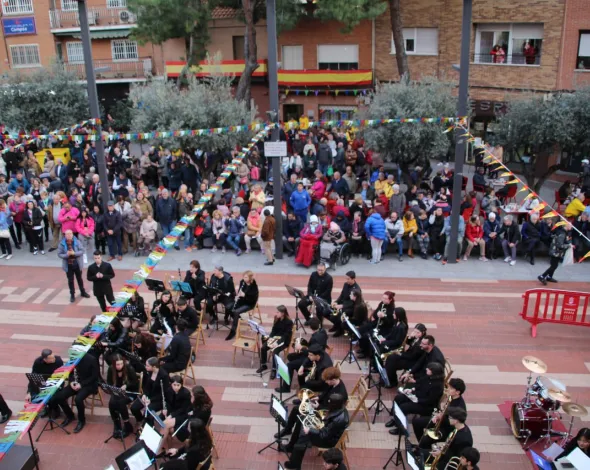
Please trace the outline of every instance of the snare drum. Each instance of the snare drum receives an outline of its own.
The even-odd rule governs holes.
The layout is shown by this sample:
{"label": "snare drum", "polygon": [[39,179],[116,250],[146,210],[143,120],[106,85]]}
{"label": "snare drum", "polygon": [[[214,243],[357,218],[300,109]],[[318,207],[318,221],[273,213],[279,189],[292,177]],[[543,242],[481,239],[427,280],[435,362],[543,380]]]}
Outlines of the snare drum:
{"label": "snare drum", "polygon": [[539,407],[547,411],[553,410],[555,404],[555,410],[559,409],[560,403],[553,400],[548,394],[548,389],[556,389],[566,391],[565,385],[561,382],[552,378],[539,376],[532,385],[530,392],[533,397],[533,402]]}
{"label": "snare drum", "polygon": [[531,408],[525,408],[522,403],[518,402],[519,403],[513,403],[511,410],[511,426],[513,433],[516,438],[535,438],[541,436],[548,429],[549,423],[548,414],[544,409],[533,404]]}

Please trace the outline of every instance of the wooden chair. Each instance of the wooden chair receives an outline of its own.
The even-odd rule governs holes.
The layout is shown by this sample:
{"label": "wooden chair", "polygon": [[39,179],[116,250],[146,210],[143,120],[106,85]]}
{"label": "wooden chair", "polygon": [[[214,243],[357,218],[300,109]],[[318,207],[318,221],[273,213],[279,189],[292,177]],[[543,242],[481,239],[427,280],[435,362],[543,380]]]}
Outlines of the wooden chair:
{"label": "wooden chair", "polygon": [[253,319],[258,320],[259,324],[262,324],[261,312],[258,303],[256,303],[256,306],[251,310],[247,312],[248,314],[249,319],[251,320]]}
{"label": "wooden chair", "polygon": [[[90,407],[91,415],[93,418],[94,414],[94,410],[96,402],[101,404],[99,405],[104,407],[104,403],[101,390],[99,387],[98,390],[96,394],[89,395],[85,400],[86,405]],[[73,407],[74,403],[75,396],[74,394],[71,398],[71,402],[70,406]]]}
{"label": "wooden chair", "polygon": [[369,393],[369,389],[364,377],[360,377],[349,395],[346,407],[350,415],[349,421],[352,422],[358,413],[362,412],[370,432],[370,425],[369,412],[366,403],[366,398]]}
{"label": "wooden chair", "polygon": [[283,350],[284,356],[285,361],[287,361],[287,357],[290,352],[294,352],[294,347],[296,339],[296,332],[297,334],[296,328],[296,324],[294,323],[293,322],[291,340],[289,346]]}
{"label": "wooden chair", "polygon": [[445,360],[444,371],[445,369],[445,385],[447,385],[452,376],[453,372],[451,363],[447,360]]}
{"label": "wooden chair", "polygon": [[194,340],[194,352],[196,356],[200,340],[202,344],[205,345],[205,339],[203,330],[202,325],[205,309],[203,308],[200,313],[198,326],[197,328],[190,337],[191,345]]}
{"label": "wooden chair", "polygon": [[187,362],[187,365],[184,371],[176,372],[169,374],[171,376],[179,374],[182,377],[186,380],[187,377],[191,377],[194,383],[196,384],[196,378],[193,366],[192,360],[192,356],[195,352],[195,348],[191,346],[191,352],[189,358]]}
{"label": "wooden chair", "polygon": [[[346,448],[346,444],[348,441],[348,430],[345,430],[340,438],[334,447],[340,449],[344,457],[344,461],[347,468],[351,468],[349,462],[347,455]],[[324,452],[328,450],[328,448],[322,448],[318,447],[318,456],[321,456]]]}
{"label": "wooden chair", "polygon": [[236,337],[234,342],[232,345],[234,349],[232,364],[235,365],[235,361],[236,355],[238,349],[242,350],[242,355],[244,352],[248,352],[252,353],[251,366],[252,367],[254,362],[254,358],[259,352],[258,338],[255,336],[251,336],[244,333],[242,331],[247,324],[248,323],[240,319],[238,321],[238,326],[236,332]]}
{"label": "wooden chair", "polygon": [[215,453],[216,458],[219,459],[219,456],[215,441],[214,435],[211,427],[212,421],[212,417],[211,415],[207,424],[207,430],[211,438],[213,448],[212,450],[212,454]]}

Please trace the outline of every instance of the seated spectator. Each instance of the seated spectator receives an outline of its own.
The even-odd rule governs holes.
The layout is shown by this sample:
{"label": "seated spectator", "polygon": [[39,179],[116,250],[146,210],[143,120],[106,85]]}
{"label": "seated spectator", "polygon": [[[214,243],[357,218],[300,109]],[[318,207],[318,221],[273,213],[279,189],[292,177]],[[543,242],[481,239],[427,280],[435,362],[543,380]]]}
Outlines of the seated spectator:
{"label": "seated spectator", "polygon": [[580,216],[581,213],[585,211],[586,207],[583,202],[585,201],[585,193],[581,192],[567,205],[564,213],[565,217],[570,218],[574,218]]}
{"label": "seated spectator", "polygon": [[347,217],[345,215],[343,211],[339,211],[336,215],[333,220],[340,228],[345,234],[347,234],[351,232],[351,223]]}
{"label": "seated spectator", "polygon": [[480,167],[477,172],[473,175],[473,184],[474,190],[481,191],[485,189],[487,184],[484,175],[485,171],[484,167]]}
{"label": "seated spectator", "polygon": [[341,245],[346,242],[346,236],[339,226],[334,222],[332,222],[328,230],[324,234],[320,246],[320,259],[325,261],[326,268],[329,268],[329,261],[332,255],[337,248]]}
{"label": "seated spectator", "polygon": [[486,193],[482,199],[481,204],[481,209],[486,212],[491,211],[493,207],[497,208],[500,207],[501,204],[499,200],[496,196],[494,188],[486,188]]}
{"label": "seated spectator", "polygon": [[402,238],[404,234],[404,225],[399,217],[397,212],[391,212],[390,217],[385,220],[386,234],[383,244],[382,249],[382,253],[385,254],[387,250],[388,245],[393,243],[397,244],[398,254],[398,258],[400,262],[403,260],[403,243]]}
{"label": "seated spectator", "polygon": [[360,194],[362,198],[362,200],[366,203],[367,201],[372,203],[372,202],[375,198],[375,193],[374,188],[371,187],[368,181],[364,180],[361,183],[361,187]]}
{"label": "seated spectator", "polygon": [[[442,261],[443,265],[447,263],[451,240],[451,218],[450,213],[444,220],[444,232],[446,239],[444,254]],[[465,221],[462,217],[459,217],[458,235],[457,242],[457,263],[461,257],[463,242],[465,235],[466,226]]]}
{"label": "seated spectator", "polygon": [[341,212],[343,213],[346,218],[350,217],[350,211],[348,207],[347,208],[343,199],[339,198],[336,202],[336,204],[332,207],[331,212],[332,215],[335,216]]}
{"label": "seated spectator", "polygon": [[377,180],[375,181],[373,186],[374,186],[375,193],[379,194],[379,191],[385,191],[385,189],[388,184],[385,173],[384,172],[380,172],[379,171]]}
{"label": "seated spectator", "polygon": [[263,245],[261,236],[262,226],[262,221],[260,215],[256,209],[252,209],[248,215],[245,239],[246,250],[246,254],[249,254],[251,251],[251,240],[256,239],[258,243],[261,250]]}
{"label": "seated spectator", "polygon": [[138,251],[136,254],[136,256],[147,251],[151,251],[157,235],[157,222],[153,218],[152,214],[148,213],[146,217],[142,222],[140,227],[138,241],[137,243],[138,247]]}
{"label": "seated spectator", "polygon": [[356,212],[361,212],[362,219],[363,218],[364,218],[368,212],[368,209],[361,195],[357,194],[354,199],[353,203],[351,204],[349,208],[350,214],[354,214]]}
{"label": "seated spectator", "polygon": [[213,245],[212,252],[216,252],[220,248],[224,254],[226,250],[225,246],[226,230],[225,219],[219,210],[215,210],[213,213],[212,225],[213,237]]}
{"label": "seated spectator", "polygon": [[203,209],[202,213],[196,222],[195,233],[195,245],[197,249],[202,249],[204,246],[204,240],[209,238],[213,239],[212,219],[207,209]]}
{"label": "seated spectator", "polygon": [[[575,247],[575,257],[577,261],[586,254],[590,249],[590,242],[587,240],[590,239],[590,216],[587,212],[583,212],[579,218],[579,219],[575,221],[573,225],[576,230],[573,231],[573,244]],[[580,235],[583,234],[584,236]]]}
{"label": "seated spectator", "polygon": [[357,211],[353,213],[353,219],[350,232],[351,232],[350,242],[351,246],[351,253],[360,257],[367,253],[365,239],[366,241],[364,225],[361,211]]}
{"label": "seated spectator", "polygon": [[319,222],[318,216],[311,215],[309,224],[306,224],[300,234],[300,242],[298,251],[295,259],[295,263],[302,264],[308,268],[312,263],[315,248],[318,244],[323,234],[323,229]]}
{"label": "seated spectator", "polygon": [[497,249],[501,244],[499,234],[501,227],[495,212],[490,212],[484,224],[483,231],[484,229],[484,240],[486,244],[486,250],[490,259],[496,259],[496,255]]}
{"label": "seated spectator", "polygon": [[295,249],[300,237],[300,233],[303,227],[303,223],[297,218],[293,212],[289,212],[287,216],[287,220],[283,224],[283,246],[286,253],[291,257],[295,255]]}
{"label": "seated spectator", "polygon": [[531,265],[535,265],[535,256],[537,247],[540,245],[542,236],[544,229],[543,225],[539,220],[539,216],[538,212],[532,212],[530,216],[529,220],[524,222],[521,229],[521,234],[525,252],[525,260],[528,256]]}
{"label": "seated spectator", "polygon": [[485,255],[485,247],[484,232],[481,226],[481,220],[478,215],[472,215],[467,225],[465,234],[467,239],[467,246],[462,260],[467,261],[474,246],[478,245],[480,249],[480,261],[488,262],[488,260]]}
{"label": "seated spectator", "polygon": [[515,224],[511,215],[504,216],[504,223],[499,235],[503,235],[502,246],[505,258],[504,262],[508,263],[513,267],[516,263],[516,258],[517,246],[521,239],[521,235],[516,224]]}
{"label": "seated spectator", "polygon": [[226,242],[235,252],[237,256],[241,256],[242,252],[239,246],[242,234],[246,225],[245,220],[241,217],[239,208],[233,207],[229,218],[225,219],[226,233]]}
{"label": "seated spectator", "polygon": [[435,208],[433,214],[429,218],[429,236],[433,251],[435,260],[441,260],[445,249],[445,219],[441,208]]}
{"label": "seated spectator", "polygon": [[330,187],[331,187],[331,191],[336,192],[340,198],[345,198],[349,195],[350,190],[346,181],[341,176],[340,172],[336,171],[333,176]]}
{"label": "seated spectator", "polygon": [[429,229],[430,225],[429,223],[428,216],[425,210],[420,210],[419,216],[416,219],[417,228],[417,232],[415,236],[419,244],[421,257],[426,260],[428,256],[428,251],[430,242]]}
{"label": "seated spectator", "polygon": [[404,232],[403,238],[407,239],[408,245],[408,256],[413,259],[413,250],[417,244],[416,236],[418,229],[417,224],[414,213],[412,211],[408,211],[404,214],[403,221],[402,219]]}

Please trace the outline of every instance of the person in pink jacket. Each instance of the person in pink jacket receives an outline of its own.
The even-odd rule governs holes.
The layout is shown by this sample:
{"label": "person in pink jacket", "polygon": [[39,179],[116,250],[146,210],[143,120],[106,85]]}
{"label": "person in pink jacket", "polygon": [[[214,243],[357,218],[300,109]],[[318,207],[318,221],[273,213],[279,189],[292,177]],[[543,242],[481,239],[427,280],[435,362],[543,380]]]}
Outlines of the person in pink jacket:
{"label": "person in pink jacket", "polygon": [[311,196],[313,200],[318,200],[324,197],[326,189],[326,185],[323,180],[323,175],[318,170],[315,172],[316,180],[312,185],[311,188],[312,193]]}
{"label": "person in pink jacket", "polygon": [[468,224],[467,224],[465,233],[468,245],[464,254],[463,260],[467,261],[472,250],[475,245],[478,245],[480,249],[480,260],[484,262],[488,260],[485,255],[485,242],[483,237],[484,233],[479,216],[473,215],[470,219]]}
{"label": "person in pink jacket", "polygon": [[71,230],[73,233],[77,233],[75,225],[80,213],[77,208],[72,206],[70,202],[67,200],[63,202],[63,206],[59,214],[58,219],[61,224],[61,230],[64,235],[67,230]]}
{"label": "person in pink jacket", "polygon": [[78,240],[80,241],[82,248],[84,252],[83,258],[84,264],[88,264],[87,255],[87,249],[91,239],[93,238],[95,227],[95,223],[92,217],[89,216],[88,209],[84,206],[80,209],[80,214],[78,218],[75,223],[75,229],[78,235]]}

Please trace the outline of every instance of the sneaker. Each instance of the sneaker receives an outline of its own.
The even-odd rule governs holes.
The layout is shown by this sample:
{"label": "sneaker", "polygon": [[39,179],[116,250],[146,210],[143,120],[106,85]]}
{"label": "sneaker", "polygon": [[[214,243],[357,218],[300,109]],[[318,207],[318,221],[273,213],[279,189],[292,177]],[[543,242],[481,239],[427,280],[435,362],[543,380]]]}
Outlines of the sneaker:
{"label": "sneaker", "polygon": [[8,254],[10,255],[7,255],[6,260],[8,260],[12,259],[13,255],[12,254]]}
{"label": "sneaker", "polygon": [[537,278],[542,284],[546,286],[547,284],[547,280],[541,275],[540,274]]}
{"label": "sneaker", "polygon": [[329,269],[330,265],[328,262],[324,262],[326,270],[327,269]]}
{"label": "sneaker", "polygon": [[43,250],[41,250],[41,255],[45,255],[45,251]]}
{"label": "sneaker", "polygon": [[2,259],[6,257],[8,255],[6,254],[1,254],[0,257],[0,259]]}
{"label": "sneaker", "polygon": [[504,261],[505,263],[509,263],[511,261],[511,257],[509,256],[505,258]]}
{"label": "sneaker", "polygon": [[400,255],[398,258],[401,263],[403,260],[403,256]]}
{"label": "sneaker", "polygon": [[467,261],[467,257],[465,255],[463,258],[463,261]]}
{"label": "sneaker", "polygon": [[37,255],[38,254],[38,250],[34,250],[33,255]]}
{"label": "sneaker", "polygon": [[217,247],[214,246],[211,251],[214,253],[217,252]]}
{"label": "sneaker", "polygon": [[515,260],[511,260],[509,264],[511,265],[509,266],[513,266],[517,263],[516,262]]}
{"label": "sneaker", "polygon": [[185,251],[190,252],[192,252],[192,248],[189,246],[190,247],[186,247],[185,250]]}
{"label": "sneaker", "polygon": [[226,249],[224,246],[222,249],[222,253],[226,253]]}
{"label": "sneaker", "polygon": [[248,254],[252,253],[251,252],[251,249],[246,249],[245,253]]}
{"label": "sneaker", "polygon": [[483,262],[488,262],[489,260],[484,256],[485,257],[480,257],[479,260]]}
{"label": "sneaker", "polygon": [[236,252],[237,257],[238,256],[241,256],[242,252],[239,248]]}

